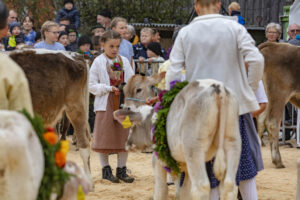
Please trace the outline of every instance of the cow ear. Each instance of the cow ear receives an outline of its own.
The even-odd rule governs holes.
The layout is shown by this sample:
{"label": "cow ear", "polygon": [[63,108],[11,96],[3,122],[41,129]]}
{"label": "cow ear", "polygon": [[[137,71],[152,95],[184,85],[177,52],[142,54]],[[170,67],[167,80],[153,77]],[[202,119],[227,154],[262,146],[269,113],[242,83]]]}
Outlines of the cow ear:
{"label": "cow ear", "polygon": [[142,116],[140,112],[135,112],[121,109],[119,110],[118,110],[113,113],[114,117],[114,119],[118,121],[121,125],[125,119],[126,121],[126,117],[128,117],[127,121],[128,120],[130,120],[131,123],[134,124],[138,123],[142,121]]}
{"label": "cow ear", "polygon": [[162,73],[157,73],[153,75],[150,77],[149,76],[149,80],[152,85],[157,84],[160,82],[161,82],[162,79],[166,77],[165,76],[166,72],[160,72]]}

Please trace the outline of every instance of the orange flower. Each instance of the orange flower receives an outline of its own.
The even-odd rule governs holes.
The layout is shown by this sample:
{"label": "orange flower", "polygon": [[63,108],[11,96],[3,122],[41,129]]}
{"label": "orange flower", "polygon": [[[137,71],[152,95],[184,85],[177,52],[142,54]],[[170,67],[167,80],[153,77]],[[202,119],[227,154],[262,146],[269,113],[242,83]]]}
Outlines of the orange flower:
{"label": "orange flower", "polygon": [[62,152],[59,151],[55,153],[55,162],[58,167],[62,167],[61,168],[65,166],[66,160],[66,154],[65,154]]}
{"label": "orange flower", "polygon": [[52,145],[55,145],[56,144],[58,140],[58,136],[53,132],[47,132],[43,134],[43,137],[46,141]]}

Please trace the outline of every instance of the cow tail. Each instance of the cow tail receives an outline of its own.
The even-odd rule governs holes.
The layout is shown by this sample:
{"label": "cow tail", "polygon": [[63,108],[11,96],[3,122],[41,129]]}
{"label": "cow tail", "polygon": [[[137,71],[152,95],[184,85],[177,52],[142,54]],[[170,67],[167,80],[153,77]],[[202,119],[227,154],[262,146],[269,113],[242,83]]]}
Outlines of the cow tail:
{"label": "cow tail", "polygon": [[219,123],[217,135],[218,139],[219,142],[214,164],[213,169],[215,175],[218,180],[223,180],[224,177],[226,172],[226,165],[224,149],[224,140],[226,128],[226,119],[227,121],[226,112],[227,112],[226,105],[227,97],[225,93],[225,88],[223,87],[222,86],[220,94],[216,93],[217,102],[218,110],[219,110],[218,117],[218,125]]}

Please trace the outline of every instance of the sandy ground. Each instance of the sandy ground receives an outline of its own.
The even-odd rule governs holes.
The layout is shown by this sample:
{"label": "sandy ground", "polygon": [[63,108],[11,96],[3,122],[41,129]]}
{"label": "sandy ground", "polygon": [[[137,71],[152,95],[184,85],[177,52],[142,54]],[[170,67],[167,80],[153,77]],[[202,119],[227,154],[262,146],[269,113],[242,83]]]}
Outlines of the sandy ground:
{"label": "sandy ground", "polygon": [[[143,200],[147,200],[151,199],[153,193],[154,181],[152,166],[152,155],[148,154],[135,152],[129,154],[128,167],[131,171],[131,174],[135,179],[134,183],[129,184],[123,183],[113,184],[108,181],[101,180],[102,172],[97,153],[92,152],[91,159],[92,175],[95,185],[95,190],[87,196],[86,200]],[[262,152],[264,161],[265,169],[258,174],[257,179],[257,184],[259,200],[288,200],[295,199],[296,194],[297,164],[297,158],[300,158],[300,150],[281,145],[280,149],[283,161],[286,168],[282,169],[275,169],[271,161],[269,145],[268,147],[262,147]],[[82,164],[78,151],[71,150],[68,155],[68,159],[76,162]],[[116,163],[117,156],[111,154],[110,158],[110,162],[113,169],[113,173],[115,173]],[[174,199],[174,186],[169,186],[169,199]]]}

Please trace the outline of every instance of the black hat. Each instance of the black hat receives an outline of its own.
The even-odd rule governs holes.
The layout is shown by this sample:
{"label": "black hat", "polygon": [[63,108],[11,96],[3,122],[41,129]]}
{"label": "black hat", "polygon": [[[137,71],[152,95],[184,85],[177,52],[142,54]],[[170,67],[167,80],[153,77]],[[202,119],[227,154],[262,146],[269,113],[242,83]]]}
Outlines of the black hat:
{"label": "black hat", "polygon": [[78,47],[79,47],[85,44],[90,44],[91,46],[91,39],[86,35],[84,35],[80,37],[78,41]]}
{"label": "black hat", "polygon": [[148,49],[154,52],[156,55],[161,56],[162,56],[161,46],[160,43],[156,42],[152,42],[147,46],[147,50]]}
{"label": "black hat", "polygon": [[112,19],[112,15],[110,10],[108,9],[103,9],[105,10],[101,10],[98,15],[99,15]]}
{"label": "black hat", "polygon": [[91,28],[91,31],[95,30],[93,29],[101,28],[105,30],[105,29],[101,24],[97,23],[96,25]]}
{"label": "black hat", "polygon": [[64,0],[63,5],[68,4],[66,3],[70,3],[74,5],[74,1],[72,0]]}
{"label": "black hat", "polygon": [[59,35],[58,40],[59,40],[61,36],[66,35],[67,35],[69,34],[65,31],[61,31]]}

